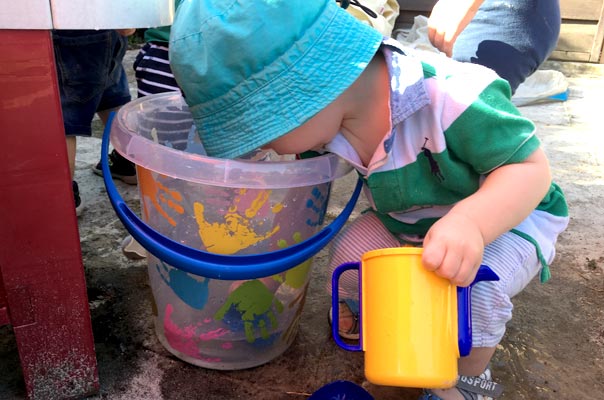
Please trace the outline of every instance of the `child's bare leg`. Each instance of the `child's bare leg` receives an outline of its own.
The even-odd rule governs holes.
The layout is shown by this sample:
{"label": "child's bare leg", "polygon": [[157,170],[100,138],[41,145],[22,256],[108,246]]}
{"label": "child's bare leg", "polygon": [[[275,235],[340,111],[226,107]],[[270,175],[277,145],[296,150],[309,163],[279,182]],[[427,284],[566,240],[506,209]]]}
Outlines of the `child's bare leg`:
{"label": "child's bare leg", "polygon": [[459,361],[459,374],[466,376],[478,376],[484,372],[496,349],[495,347],[483,347],[481,348],[473,348],[469,356],[461,358]]}
{"label": "child's bare leg", "polygon": [[116,112],[118,111],[120,107],[115,107],[115,108],[99,111],[97,113],[103,124],[105,126],[109,118],[110,113],[112,112]]}
{"label": "child's bare leg", "polygon": [[[485,347],[481,348],[473,348],[469,356],[461,358],[458,363],[459,367],[459,374],[466,376],[478,376],[484,372],[495,351],[496,347]],[[456,387],[449,389],[431,389],[432,392],[444,400],[464,400],[464,398]]]}
{"label": "child's bare leg", "polygon": [[71,178],[73,180],[75,169],[76,147],[77,142],[76,141],[76,136],[66,136],[66,142],[67,152],[69,167]]}

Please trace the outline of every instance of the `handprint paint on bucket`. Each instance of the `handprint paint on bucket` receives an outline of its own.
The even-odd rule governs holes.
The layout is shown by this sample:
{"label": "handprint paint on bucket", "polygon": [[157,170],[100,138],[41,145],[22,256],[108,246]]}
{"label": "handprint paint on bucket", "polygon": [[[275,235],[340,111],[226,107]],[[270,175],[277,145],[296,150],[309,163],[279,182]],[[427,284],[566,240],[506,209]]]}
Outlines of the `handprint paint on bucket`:
{"label": "handprint paint on bucket", "polygon": [[329,196],[329,190],[330,186],[328,186],[327,194],[326,192],[324,195],[318,187],[314,187],[311,192],[311,198],[307,199],[306,207],[314,211],[317,215],[317,219],[315,220],[308,218],[306,224],[313,227],[322,225],[327,208],[327,203]]}
{"label": "handprint paint on bucket", "polygon": [[[179,93],[164,93],[141,98],[122,108],[111,125],[111,141],[119,152],[138,165],[142,221],[150,228],[162,235],[185,246],[217,254],[244,256],[271,252],[308,239],[320,230],[319,223],[323,220],[332,182],[350,172],[353,168],[333,154],[321,155],[309,160],[273,155],[241,160],[229,160],[206,157],[191,144],[191,138],[198,140],[192,118],[188,115],[188,106]],[[201,367],[222,370],[250,368],[266,363],[283,353],[294,340],[307,289],[312,263],[302,259],[276,273],[270,272],[253,283],[234,275],[225,280],[219,278],[206,281],[203,272],[194,276],[172,272],[170,268],[178,268],[165,258],[162,265],[153,252],[147,258],[150,285],[156,310],[153,314],[156,333],[161,344],[178,358]],[[113,202],[121,203],[109,179],[105,182]],[[116,211],[122,220],[130,221],[129,214],[120,207]],[[198,292],[207,285],[207,294]],[[228,245],[220,246],[222,240],[228,240]],[[200,149],[201,142],[193,144]],[[109,139],[106,131],[105,146]]]}
{"label": "handprint paint on bucket", "polygon": [[243,189],[239,189],[239,193],[224,215],[219,217],[221,220],[214,222],[210,222],[205,214],[206,209],[203,203],[194,202],[194,213],[199,229],[199,235],[204,246],[210,252],[221,254],[234,254],[269,238],[280,230],[280,225],[273,225],[267,233],[260,233],[256,230],[263,225],[261,213],[279,213],[283,208],[278,204],[270,206],[269,199],[272,190],[263,190],[255,191]]}
{"label": "handprint paint on bucket", "polygon": [[[200,345],[204,342],[215,340],[227,334],[228,330],[221,328],[208,331],[204,327],[205,324],[211,324],[212,320],[208,318],[204,321],[182,327],[177,325],[172,318],[175,309],[172,304],[166,304],[164,319],[164,336],[170,346],[175,350],[189,357],[207,362],[219,362],[222,360],[217,357],[204,357],[200,349]],[[230,348],[231,343],[226,342],[222,345],[226,349]],[[203,333],[197,333],[201,330]]]}
{"label": "handprint paint on bucket", "polygon": [[[276,275],[273,279],[286,284],[294,289],[298,289],[304,286],[308,281],[308,276],[312,263],[312,259],[309,259],[304,262],[284,272],[285,277],[283,280],[282,274]],[[277,243],[278,248],[282,249],[291,246],[286,239],[279,239]],[[303,241],[302,236],[299,232],[295,232],[292,238],[294,244]],[[291,303],[288,307],[292,307]]]}
{"label": "handprint paint on bucket", "polygon": [[279,314],[283,312],[284,306],[265,285],[258,279],[244,282],[231,292],[224,303],[215,314],[214,319],[223,321],[232,331],[240,330],[242,326],[248,343],[253,343],[257,340],[258,336],[267,341],[271,335],[270,332],[276,329],[278,326],[277,318],[275,312]]}
{"label": "handprint paint on bucket", "polygon": [[156,268],[161,278],[185,304],[195,309],[202,310],[207,303],[209,291],[208,286],[211,279],[191,274],[179,269],[170,266],[158,259],[159,264],[156,264]]}
{"label": "handprint paint on bucket", "polygon": [[[301,311],[298,307],[302,307],[307,288],[310,269],[312,265],[312,258],[280,274],[259,279],[255,281],[235,281],[230,287],[227,302],[216,314],[215,318],[222,321],[233,331],[244,331],[248,342],[253,342],[255,347],[271,344],[281,333],[281,329],[276,333],[268,334],[280,327],[276,317],[286,309],[295,309],[299,311],[294,314],[288,313],[286,317],[280,321],[284,332],[281,339],[289,343],[295,335]],[[278,248],[285,248],[291,245],[287,240],[281,239],[277,241]],[[300,232],[295,232],[292,238],[295,244],[303,240]],[[254,333],[254,329],[260,330],[260,337]],[[250,326],[252,331],[250,336]]]}
{"label": "handprint paint on bucket", "polygon": [[147,221],[152,213],[148,208],[149,202],[158,214],[164,218],[170,225],[175,226],[177,223],[175,219],[176,215],[182,215],[185,211],[182,204],[183,198],[181,193],[165,186],[154,177],[153,175],[162,176],[144,168],[137,167],[137,176],[139,188],[141,194],[143,212]]}

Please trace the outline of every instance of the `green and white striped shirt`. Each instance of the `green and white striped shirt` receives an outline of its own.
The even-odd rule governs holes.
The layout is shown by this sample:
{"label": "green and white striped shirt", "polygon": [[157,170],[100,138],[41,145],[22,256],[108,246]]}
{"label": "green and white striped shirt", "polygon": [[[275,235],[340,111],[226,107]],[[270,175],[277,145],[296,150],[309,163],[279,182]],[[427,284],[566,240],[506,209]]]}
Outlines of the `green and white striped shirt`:
{"label": "green and white striped shirt", "polygon": [[[540,146],[533,123],[522,116],[512,103],[509,85],[492,71],[481,66],[432,57],[430,63],[421,60],[415,55],[405,55],[399,43],[387,38],[381,48],[389,69],[391,86],[391,116],[392,130],[382,141],[368,167],[364,167],[351,145],[339,134],[326,148],[351,162],[365,181],[365,192],[376,214],[388,229],[404,242],[419,243],[433,223],[448,212],[454,204],[477,191],[486,175],[500,166],[523,161]],[[543,282],[549,278],[548,264],[554,259],[556,238],[568,225],[568,209],[563,193],[556,184],[552,184],[548,193],[534,212],[512,231],[535,245],[543,267],[541,278]]]}

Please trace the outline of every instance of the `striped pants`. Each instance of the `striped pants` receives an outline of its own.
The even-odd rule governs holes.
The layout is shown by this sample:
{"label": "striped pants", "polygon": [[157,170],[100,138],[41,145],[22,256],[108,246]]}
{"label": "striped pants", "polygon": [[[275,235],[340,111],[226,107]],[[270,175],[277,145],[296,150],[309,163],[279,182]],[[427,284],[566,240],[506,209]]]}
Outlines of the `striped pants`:
{"label": "striped pants", "polygon": [[[499,343],[505,332],[505,325],[511,319],[513,306],[511,298],[524,289],[539,272],[541,268],[534,245],[512,233],[506,233],[487,246],[484,251],[483,264],[487,265],[500,277],[500,281],[486,281],[477,283],[472,290],[472,321],[473,347],[494,347]],[[333,240],[330,250],[330,269],[329,276],[338,265],[353,261],[359,261],[365,252],[376,249],[400,246],[400,242],[388,231],[374,214],[370,212],[362,215],[348,226]],[[346,272],[340,277],[339,294],[340,298],[358,298],[358,274],[355,270]],[[327,289],[331,293],[331,280],[328,279]]]}

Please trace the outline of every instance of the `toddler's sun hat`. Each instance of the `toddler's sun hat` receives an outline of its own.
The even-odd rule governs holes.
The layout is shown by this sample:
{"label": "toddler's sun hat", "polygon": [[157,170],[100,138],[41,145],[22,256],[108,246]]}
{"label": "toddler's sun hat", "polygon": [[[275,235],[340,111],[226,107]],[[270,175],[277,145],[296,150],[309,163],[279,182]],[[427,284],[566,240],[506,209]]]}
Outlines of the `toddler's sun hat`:
{"label": "toddler's sun hat", "polygon": [[176,80],[183,92],[203,144],[209,157],[236,158],[272,141],[301,125],[333,101],[355,81],[375,54],[384,38],[378,31],[360,22],[339,7],[335,0],[186,0],[181,3],[171,28],[170,47],[170,64]]}

